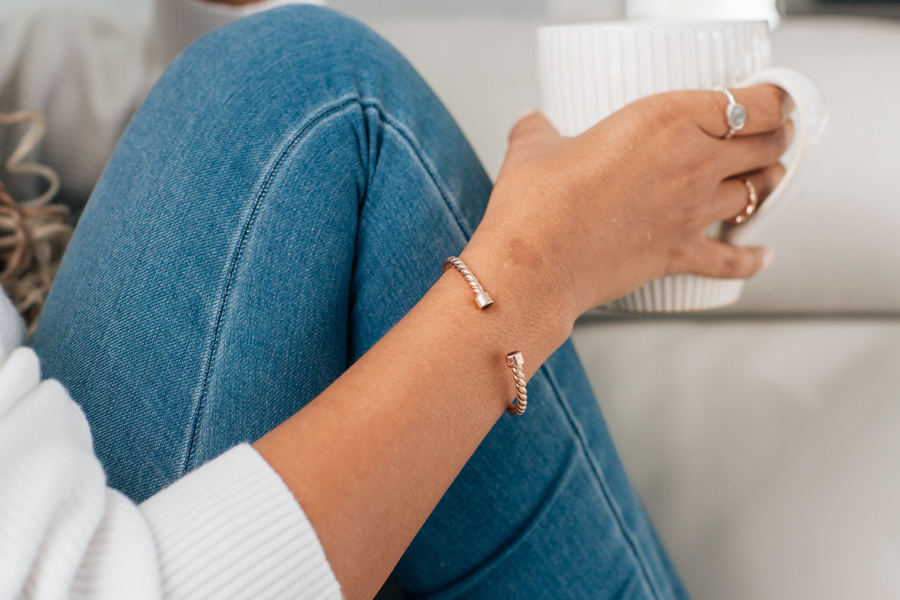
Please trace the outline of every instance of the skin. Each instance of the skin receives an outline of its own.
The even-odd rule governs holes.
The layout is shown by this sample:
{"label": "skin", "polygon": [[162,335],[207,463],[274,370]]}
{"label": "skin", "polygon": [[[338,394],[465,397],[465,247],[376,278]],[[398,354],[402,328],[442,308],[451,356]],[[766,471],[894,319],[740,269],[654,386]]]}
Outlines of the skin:
{"label": "skin", "polygon": [[482,222],[461,255],[496,301],[485,311],[476,310],[471,291],[458,273],[449,270],[393,329],[308,406],[258,441],[254,446],[284,480],[307,513],[347,599],[372,598],[448,487],[515,395],[513,380],[503,358],[511,350],[523,351],[527,378],[569,336],[576,318],[587,309],[611,301],[662,275],[687,272],[719,277],[750,278],[772,258],[764,248],[739,248],[705,238],[704,228],[739,213],[747,201],[747,190],[736,175],[750,176],[764,198],[784,174],[778,161],[789,143],[794,129],[787,117],[793,107],[784,93],[771,85],[735,90],[736,99],[748,108],[747,126],[734,138],[723,141],[725,100],[721,93],[701,91],[674,92],[646,98],[629,105],[575,138],[560,137],[540,112],[521,118],[510,134],[509,149]]}

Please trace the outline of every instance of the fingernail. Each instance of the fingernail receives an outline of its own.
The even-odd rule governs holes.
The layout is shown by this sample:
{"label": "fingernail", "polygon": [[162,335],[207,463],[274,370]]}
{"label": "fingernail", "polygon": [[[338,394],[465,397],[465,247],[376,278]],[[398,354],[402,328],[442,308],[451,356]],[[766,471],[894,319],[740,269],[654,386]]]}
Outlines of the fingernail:
{"label": "fingernail", "polygon": [[774,259],[775,255],[774,250],[770,248],[765,248],[762,259],[762,269],[766,268],[771,264]]}

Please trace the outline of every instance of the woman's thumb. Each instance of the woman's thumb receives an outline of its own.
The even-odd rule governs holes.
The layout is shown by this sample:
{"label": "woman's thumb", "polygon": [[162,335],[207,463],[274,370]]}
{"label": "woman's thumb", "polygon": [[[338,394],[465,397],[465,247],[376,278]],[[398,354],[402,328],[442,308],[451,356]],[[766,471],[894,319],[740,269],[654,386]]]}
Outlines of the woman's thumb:
{"label": "woman's thumb", "polygon": [[524,137],[551,136],[556,137],[559,135],[554,127],[546,117],[542,111],[534,109],[530,111],[520,118],[513,126],[509,135],[509,142],[512,143]]}

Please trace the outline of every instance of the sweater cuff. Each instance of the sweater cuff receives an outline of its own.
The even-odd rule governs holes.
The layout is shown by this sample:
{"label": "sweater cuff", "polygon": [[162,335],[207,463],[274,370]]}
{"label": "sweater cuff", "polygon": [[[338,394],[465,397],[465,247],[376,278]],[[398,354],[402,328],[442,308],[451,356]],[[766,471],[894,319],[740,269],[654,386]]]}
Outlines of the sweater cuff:
{"label": "sweater cuff", "polygon": [[324,0],[265,0],[237,6],[216,3],[204,0],[156,0],[153,19],[153,32],[151,36],[152,58],[155,79],[176,56],[196,39],[218,27],[241,17],[284,5],[303,3],[324,4]]}
{"label": "sweater cuff", "polygon": [[153,531],[159,553],[165,597],[177,598],[198,597],[239,597],[254,598],[299,597],[314,599],[340,599],[340,589],[315,532],[298,503],[281,479],[252,447],[244,443],[192,472],[143,503],[140,507]]}

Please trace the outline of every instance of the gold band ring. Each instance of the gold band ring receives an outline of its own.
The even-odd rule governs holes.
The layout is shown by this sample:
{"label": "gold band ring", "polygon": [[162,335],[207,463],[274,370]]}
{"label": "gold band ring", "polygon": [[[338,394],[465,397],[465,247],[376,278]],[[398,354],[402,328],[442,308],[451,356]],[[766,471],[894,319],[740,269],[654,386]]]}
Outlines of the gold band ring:
{"label": "gold band ring", "polygon": [[737,225],[746,222],[755,212],[759,204],[759,199],[756,187],[750,178],[740,178],[744,184],[748,191],[748,200],[746,205],[742,212],[727,221],[727,223]]}

